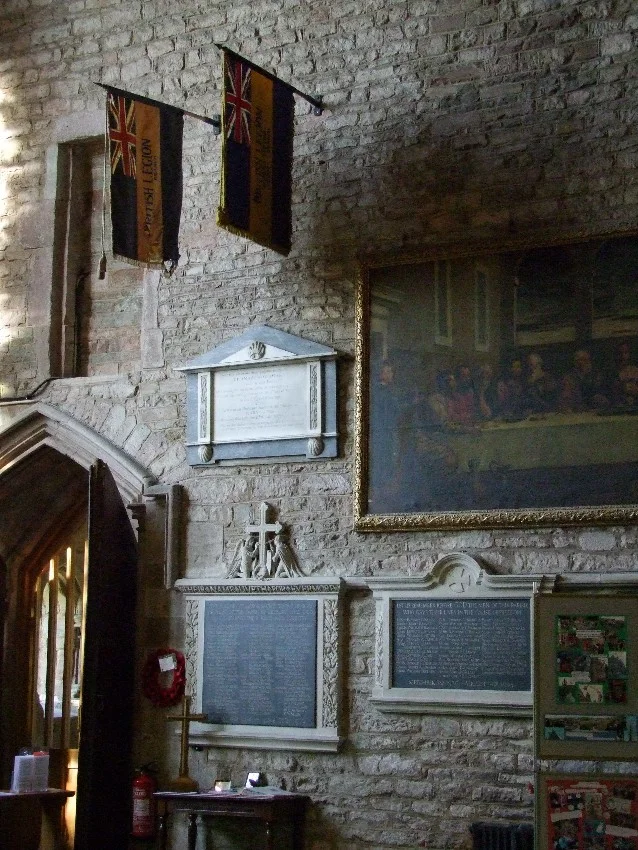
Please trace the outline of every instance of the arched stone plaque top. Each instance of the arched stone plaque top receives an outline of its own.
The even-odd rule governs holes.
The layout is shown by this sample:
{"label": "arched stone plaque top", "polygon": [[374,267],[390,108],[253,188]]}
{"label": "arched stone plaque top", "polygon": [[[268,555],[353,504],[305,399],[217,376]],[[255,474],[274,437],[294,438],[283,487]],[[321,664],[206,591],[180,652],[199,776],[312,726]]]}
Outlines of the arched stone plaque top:
{"label": "arched stone plaque top", "polygon": [[466,553],[449,553],[440,557],[428,572],[422,574],[406,576],[381,576],[367,578],[367,584],[376,595],[381,592],[404,591],[427,592],[431,595],[451,596],[464,594],[469,595],[491,595],[497,592],[505,593],[520,592],[531,594],[536,587],[546,586],[548,579],[553,580],[554,576],[549,577],[541,574],[498,574],[493,572],[484,564]]}

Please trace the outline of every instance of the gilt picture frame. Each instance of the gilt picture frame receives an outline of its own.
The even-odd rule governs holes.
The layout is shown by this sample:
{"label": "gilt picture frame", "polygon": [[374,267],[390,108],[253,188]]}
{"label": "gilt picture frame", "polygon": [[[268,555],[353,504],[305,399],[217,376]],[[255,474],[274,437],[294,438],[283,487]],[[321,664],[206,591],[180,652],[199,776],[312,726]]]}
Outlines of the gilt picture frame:
{"label": "gilt picture frame", "polygon": [[415,256],[369,258],[362,260],[356,296],[355,528],[360,531],[385,531],[619,524],[635,524],[638,519],[638,232],[528,242],[434,248]]}

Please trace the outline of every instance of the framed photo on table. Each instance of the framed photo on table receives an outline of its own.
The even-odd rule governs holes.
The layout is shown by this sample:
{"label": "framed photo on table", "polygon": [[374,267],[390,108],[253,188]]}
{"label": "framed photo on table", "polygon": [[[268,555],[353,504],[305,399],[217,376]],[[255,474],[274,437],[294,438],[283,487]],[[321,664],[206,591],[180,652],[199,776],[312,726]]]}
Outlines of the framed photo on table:
{"label": "framed photo on table", "polygon": [[363,261],[356,303],[356,429],[355,524],[359,531],[636,523],[638,513],[638,234],[618,234],[540,244],[510,242],[505,245],[433,249],[419,256]]}

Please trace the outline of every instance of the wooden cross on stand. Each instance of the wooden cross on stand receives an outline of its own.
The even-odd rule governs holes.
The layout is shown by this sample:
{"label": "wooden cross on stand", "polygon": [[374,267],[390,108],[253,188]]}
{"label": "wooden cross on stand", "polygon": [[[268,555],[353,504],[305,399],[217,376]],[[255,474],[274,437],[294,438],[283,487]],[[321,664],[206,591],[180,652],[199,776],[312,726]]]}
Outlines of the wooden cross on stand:
{"label": "wooden cross on stand", "polygon": [[284,529],[280,522],[270,523],[267,522],[267,515],[269,507],[267,503],[262,502],[259,509],[259,523],[251,523],[246,526],[246,532],[258,535],[259,551],[259,555],[257,568],[257,572],[266,577],[270,576],[271,569],[270,565],[271,553],[267,545],[267,534],[280,532]]}
{"label": "wooden cross on stand", "polygon": [[204,721],[208,718],[206,714],[189,714],[191,697],[184,695],[182,703],[182,713],[179,715],[166,715],[167,721],[180,721],[182,725],[181,732],[181,747],[179,776],[169,783],[170,790],[179,791],[199,791],[199,784],[188,775],[188,749],[189,727],[190,721]]}

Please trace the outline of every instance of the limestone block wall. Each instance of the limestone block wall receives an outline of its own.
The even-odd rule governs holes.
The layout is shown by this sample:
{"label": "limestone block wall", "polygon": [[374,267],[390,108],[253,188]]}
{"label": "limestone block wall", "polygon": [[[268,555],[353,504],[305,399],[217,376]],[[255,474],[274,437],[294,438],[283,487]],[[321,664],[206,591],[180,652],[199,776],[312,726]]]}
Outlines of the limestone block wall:
{"label": "limestone block wall", "polygon": [[[288,525],[303,571],[309,575],[414,574],[428,570],[442,553],[463,550],[501,572],[635,570],[638,536],[635,527],[525,529],[361,534],[353,531],[354,301],[358,257],[471,241],[492,246],[514,236],[535,240],[633,229],[638,214],[638,82],[638,14],[629,0],[237,0],[4,0],[0,9],[0,381],[2,397],[26,393],[51,374],[51,325],[56,319],[56,274],[53,233],[61,215],[55,163],[59,144],[100,134],[103,93],[94,83],[107,83],[208,115],[220,111],[220,42],[326,101],[323,117],[313,116],[304,100],[297,101],[293,189],[293,250],[287,259],[227,233],[214,224],[220,181],[219,142],[205,124],[186,119],[180,265],[172,278],[136,273],[112,281],[115,303],[103,320],[135,315],[87,377],[56,379],[38,397],[70,413],[127,452],[165,484],[181,483],[185,493],[180,560],[183,576],[222,576],[251,510],[267,500]],[[531,819],[531,720],[380,714],[371,705],[374,618],[371,597],[357,590],[348,600],[348,651],[344,686],[347,741],[340,755],[220,750],[192,754],[191,769],[204,786],[226,771],[237,781],[257,765],[273,780],[312,795],[308,850],[465,848],[473,819]],[[334,347],[343,355],[339,364],[340,455],[333,461],[252,464],[193,470],[185,463],[185,381],[174,368],[256,323],[263,323]],[[183,640],[182,601],[162,590],[155,561],[144,598],[139,660],[164,637],[179,646]],[[176,771],[178,752],[162,718],[140,700],[139,759],[159,753],[164,779]]]}

